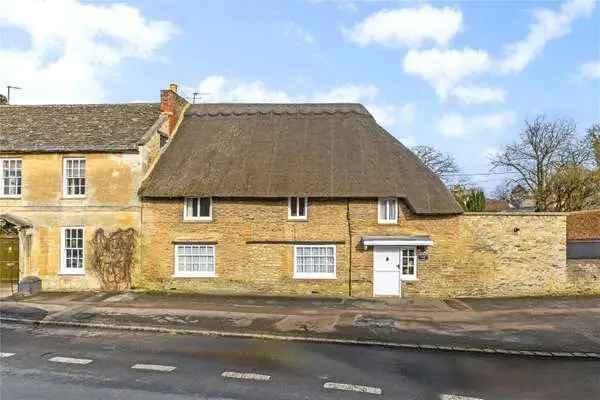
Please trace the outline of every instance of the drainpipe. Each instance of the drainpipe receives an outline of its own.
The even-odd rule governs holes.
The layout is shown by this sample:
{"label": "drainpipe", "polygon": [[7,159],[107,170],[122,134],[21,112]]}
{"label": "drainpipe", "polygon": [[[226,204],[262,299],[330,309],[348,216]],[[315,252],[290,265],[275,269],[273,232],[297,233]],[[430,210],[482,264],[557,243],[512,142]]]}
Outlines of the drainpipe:
{"label": "drainpipe", "polygon": [[348,260],[349,274],[348,273],[349,281],[349,290],[348,288],[349,297],[352,297],[352,249],[353,245],[352,240],[352,236],[350,216],[350,198],[347,198],[347,211],[346,216],[348,229],[348,233],[349,243],[348,250],[349,256]]}

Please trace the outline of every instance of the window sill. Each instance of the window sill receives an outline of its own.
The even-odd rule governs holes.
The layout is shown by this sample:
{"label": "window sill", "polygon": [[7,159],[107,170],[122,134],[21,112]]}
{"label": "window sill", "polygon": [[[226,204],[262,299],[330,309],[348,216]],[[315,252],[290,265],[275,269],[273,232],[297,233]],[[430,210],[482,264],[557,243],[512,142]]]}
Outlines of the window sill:
{"label": "window sill", "polygon": [[418,278],[416,277],[401,277],[401,281],[406,282],[414,282],[418,281]]}
{"label": "window sill", "polygon": [[398,223],[397,219],[396,221],[384,221],[378,220],[378,224],[383,225],[397,225]]}
{"label": "window sill", "polygon": [[62,199],[65,200],[81,200],[86,199],[86,196],[63,196]]}
{"label": "window sill", "polygon": [[84,272],[60,272],[59,271],[58,276],[68,276],[77,277],[86,276],[86,273]]}
{"label": "window sill", "polygon": [[208,223],[213,222],[213,219],[211,218],[184,218],[183,221],[185,223]]}
{"label": "window sill", "polygon": [[306,217],[297,217],[299,218],[292,217],[288,217],[288,219],[286,220],[293,222],[307,222],[308,220],[308,218]]}
{"label": "window sill", "polygon": [[20,199],[23,197],[20,195],[0,195],[0,199]]}
{"label": "window sill", "polygon": [[185,279],[194,278],[215,278],[219,276],[215,274],[201,274],[203,275],[197,274],[187,274],[189,275],[181,274],[174,274],[173,273],[172,278],[187,278]]}
{"label": "window sill", "polygon": [[326,274],[294,274],[293,279],[298,280],[333,280],[337,279],[336,275]]}

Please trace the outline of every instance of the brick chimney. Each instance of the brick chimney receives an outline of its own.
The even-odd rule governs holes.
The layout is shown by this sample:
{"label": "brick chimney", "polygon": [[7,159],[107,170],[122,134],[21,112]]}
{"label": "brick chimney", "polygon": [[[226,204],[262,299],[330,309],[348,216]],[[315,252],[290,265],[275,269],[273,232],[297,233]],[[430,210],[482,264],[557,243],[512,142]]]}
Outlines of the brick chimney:
{"label": "brick chimney", "polygon": [[160,112],[168,116],[168,119],[162,128],[162,131],[166,133],[170,137],[173,133],[181,114],[188,103],[185,99],[177,94],[178,85],[174,83],[171,83],[168,89],[161,90]]}

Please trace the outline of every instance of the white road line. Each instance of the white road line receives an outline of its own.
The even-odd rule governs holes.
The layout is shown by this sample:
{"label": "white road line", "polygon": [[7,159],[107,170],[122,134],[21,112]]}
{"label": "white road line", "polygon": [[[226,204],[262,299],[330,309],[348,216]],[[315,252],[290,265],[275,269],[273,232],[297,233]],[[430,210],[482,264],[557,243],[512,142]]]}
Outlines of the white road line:
{"label": "white road line", "polygon": [[15,355],[15,353],[0,352],[0,358],[7,358]]}
{"label": "white road line", "polygon": [[272,376],[253,373],[242,373],[238,372],[224,371],[221,376],[226,378],[243,379],[255,380],[264,381],[269,381],[271,377]]}
{"label": "white road line", "polygon": [[136,364],[131,367],[133,369],[148,370],[164,372],[169,372],[173,371],[177,368],[173,366],[158,365],[152,364]]}
{"label": "white road line", "polygon": [[87,359],[83,359],[67,357],[54,357],[49,359],[49,361],[53,362],[64,363],[77,364],[81,364],[83,365],[91,363],[94,360]]}
{"label": "white road line", "polygon": [[440,397],[440,400],[483,400],[483,399],[458,395],[444,394],[442,394],[438,397]]}
{"label": "white road line", "polygon": [[327,389],[333,389],[349,391],[372,394],[381,395],[382,393],[382,389],[377,387],[364,386],[351,384],[340,383],[330,382],[326,382],[323,387]]}

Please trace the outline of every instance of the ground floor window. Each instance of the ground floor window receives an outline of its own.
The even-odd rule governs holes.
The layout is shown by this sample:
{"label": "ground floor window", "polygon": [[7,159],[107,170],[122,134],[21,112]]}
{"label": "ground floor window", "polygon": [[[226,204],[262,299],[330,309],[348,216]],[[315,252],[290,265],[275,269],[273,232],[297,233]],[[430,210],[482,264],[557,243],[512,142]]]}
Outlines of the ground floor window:
{"label": "ground floor window", "polygon": [[215,245],[185,244],[177,244],[175,247],[175,276],[182,277],[208,277],[215,276]]}
{"label": "ground floor window", "polygon": [[413,246],[409,248],[403,248],[400,250],[401,262],[401,274],[403,280],[407,280],[416,279],[417,273],[416,250]]}
{"label": "ground floor window", "polygon": [[325,279],[334,279],[336,276],[336,247],[333,245],[296,245],[294,251],[294,278]]}
{"label": "ground floor window", "polygon": [[66,274],[84,274],[84,227],[66,227],[62,228],[61,239],[61,251],[62,255],[61,260],[61,273]]}

